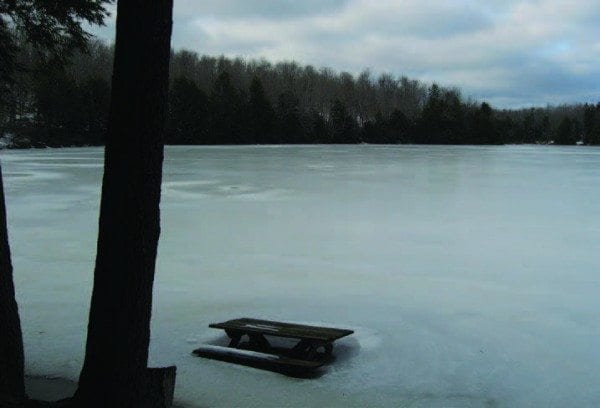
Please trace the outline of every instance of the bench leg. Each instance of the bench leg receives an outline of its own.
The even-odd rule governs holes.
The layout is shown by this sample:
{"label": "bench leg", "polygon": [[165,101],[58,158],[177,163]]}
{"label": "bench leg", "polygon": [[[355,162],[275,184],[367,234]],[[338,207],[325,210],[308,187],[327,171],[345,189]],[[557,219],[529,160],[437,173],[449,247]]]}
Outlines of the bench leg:
{"label": "bench leg", "polygon": [[304,358],[308,352],[309,348],[311,347],[311,343],[305,340],[300,340],[292,349],[294,354],[300,357]]}
{"label": "bench leg", "polygon": [[[331,343],[309,343],[308,347],[305,353],[306,359],[311,361],[315,360],[321,355],[325,360],[331,356],[333,347]],[[318,353],[318,349],[322,347],[324,348],[324,353]]]}
{"label": "bench leg", "polygon": [[317,350],[318,346],[315,344],[311,344],[306,354],[306,359],[311,361],[314,360],[317,354]]}
{"label": "bench leg", "polygon": [[250,342],[250,346],[255,349],[262,350],[267,350],[271,348],[271,346],[267,339],[261,334],[250,334],[249,337]]}
{"label": "bench leg", "polygon": [[236,348],[239,344],[242,334],[237,332],[230,331],[226,331],[226,334],[230,337],[230,341],[228,347],[232,348]]}

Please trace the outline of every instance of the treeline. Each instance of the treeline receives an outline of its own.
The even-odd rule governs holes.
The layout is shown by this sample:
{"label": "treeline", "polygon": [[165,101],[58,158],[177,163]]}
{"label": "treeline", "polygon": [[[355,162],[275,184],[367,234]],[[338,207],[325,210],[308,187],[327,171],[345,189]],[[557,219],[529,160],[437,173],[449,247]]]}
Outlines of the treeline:
{"label": "treeline", "polygon": [[0,131],[5,139],[5,143],[13,147],[78,146],[103,144],[106,128],[110,97],[110,80],[112,68],[113,49],[99,42],[92,42],[88,54],[75,53],[67,61],[48,59],[41,56],[30,47],[20,43],[15,56],[15,68],[11,81],[5,83],[0,96]]}
{"label": "treeline", "polygon": [[[289,62],[274,64],[264,61],[207,57],[183,50],[173,53],[171,60],[170,103],[166,143],[171,144],[254,144],[333,143],[496,144],[515,143],[600,144],[600,105],[576,105],[515,110],[496,110],[486,103],[479,103],[462,97],[459,90],[424,84],[416,80],[384,74],[374,78],[368,70],[354,76],[345,72],[337,73],[327,68],[318,69]],[[69,146],[99,145],[103,143],[109,104],[113,48],[95,41],[87,54],[75,53],[66,65],[40,60],[28,47],[22,47],[17,58],[20,68],[15,80],[0,98],[0,130],[14,147]]]}

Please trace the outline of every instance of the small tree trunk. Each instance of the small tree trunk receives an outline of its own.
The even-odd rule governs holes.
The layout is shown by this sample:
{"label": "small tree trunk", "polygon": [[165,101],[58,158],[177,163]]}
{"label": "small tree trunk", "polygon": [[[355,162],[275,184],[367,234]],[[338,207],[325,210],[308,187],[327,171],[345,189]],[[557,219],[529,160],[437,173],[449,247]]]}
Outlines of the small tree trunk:
{"label": "small tree trunk", "polygon": [[25,399],[24,376],[24,360],[22,336],[13,280],[13,272],[8,237],[6,211],[1,168],[0,169],[0,406],[8,400],[19,401]]}
{"label": "small tree trunk", "polygon": [[160,228],[159,206],[163,156],[163,131],[166,113],[171,26],[172,22],[172,0],[119,0],[117,8],[117,29],[111,101],[106,148],[93,293],[91,301],[85,359],[74,401],[77,406],[128,407],[148,406],[145,401],[154,376],[147,368],[153,281]]}

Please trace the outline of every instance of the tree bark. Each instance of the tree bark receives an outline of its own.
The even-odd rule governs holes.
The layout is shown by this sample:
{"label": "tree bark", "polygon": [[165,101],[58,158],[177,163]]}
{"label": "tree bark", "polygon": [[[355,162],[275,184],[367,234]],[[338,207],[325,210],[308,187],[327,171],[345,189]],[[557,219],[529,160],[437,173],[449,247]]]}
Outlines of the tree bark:
{"label": "tree bark", "polygon": [[94,281],[89,318],[85,360],[80,376],[78,389],[73,400],[77,406],[126,407],[148,406],[143,402],[149,393],[152,376],[147,367],[153,282],[160,227],[159,206],[163,156],[163,134],[166,112],[173,0],[119,0],[117,8],[117,27],[110,113],[105,151],[104,169]]}
{"label": "tree bark", "polygon": [[25,399],[24,374],[24,357],[22,335],[13,280],[13,273],[8,236],[6,210],[1,168],[0,169],[0,406],[3,400],[9,400],[20,401]]}

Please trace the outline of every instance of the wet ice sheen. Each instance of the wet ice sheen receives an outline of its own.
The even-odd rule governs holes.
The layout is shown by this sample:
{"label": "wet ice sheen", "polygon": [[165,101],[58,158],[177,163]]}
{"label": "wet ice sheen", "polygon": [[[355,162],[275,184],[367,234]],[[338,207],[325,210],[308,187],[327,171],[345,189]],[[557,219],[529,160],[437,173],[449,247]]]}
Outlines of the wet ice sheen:
{"label": "wet ice sheen", "polygon": [[[171,147],[166,150],[162,210],[162,232],[156,278],[151,353],[152,365],[178,365],[176,398],[193,406],[392,406],[429,407],[600,406],[599,289],[600,243],[600,150],[595,148],[495,147],[276,146],[272,147]],[[2,151],[16,283],[24,331],[28,374],[77,376],[82,360],[94,256],[103,152],[101,148]],[[201,344],[226,345],[221,331],[207,328],[207,324],[239,317],[305,322],[354,329],[356,333],[335,343],[337,359],[324,376],[311,380],[292,379],[273,373],[192,357],[189,352]]]}

